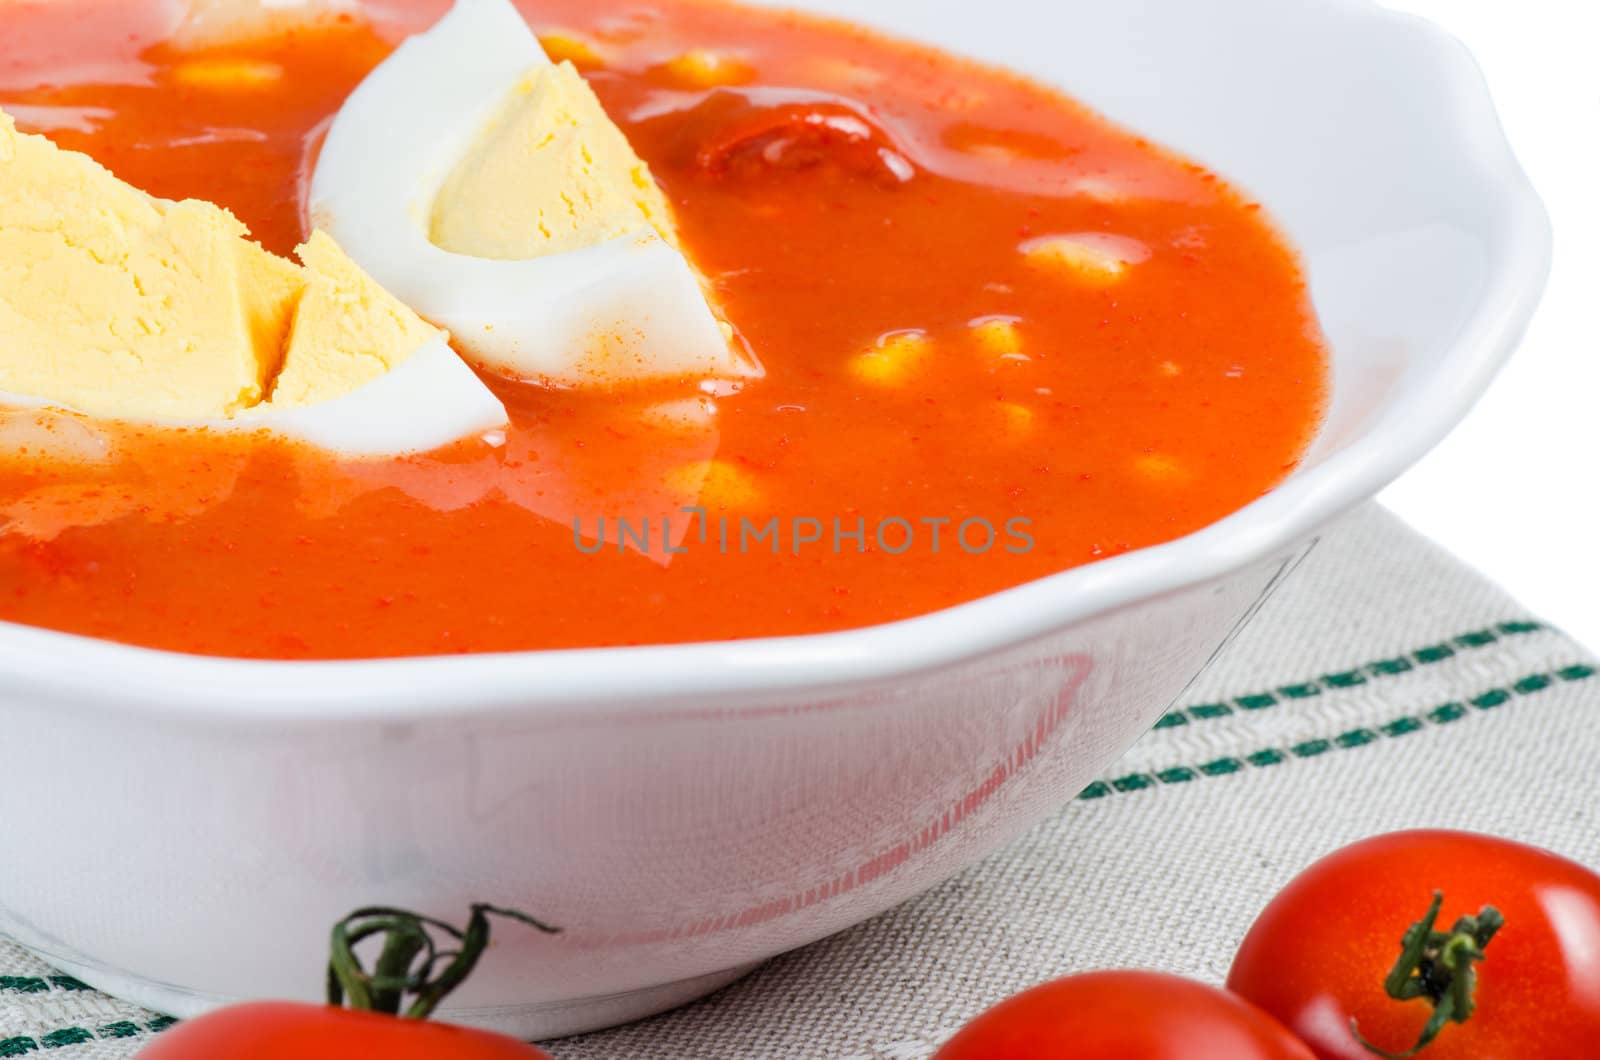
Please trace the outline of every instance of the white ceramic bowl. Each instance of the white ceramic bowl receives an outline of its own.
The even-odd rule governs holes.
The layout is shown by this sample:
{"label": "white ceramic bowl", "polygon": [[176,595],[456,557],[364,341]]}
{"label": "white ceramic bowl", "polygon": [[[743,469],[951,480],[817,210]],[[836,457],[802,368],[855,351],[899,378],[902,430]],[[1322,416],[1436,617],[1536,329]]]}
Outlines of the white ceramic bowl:
{"label": "white ceramic bowl", "polygon": [[1541,290],[1550,254],[1547,219],[1503,139],[1483,83],[1468,54],[1436,29],[1358,0],[987,0],[815,0],[799,5],[859,19],[1053,80],[1107,113],[1212,165],[1260,196],[1303,249],[1334,356],[1334,403],[1310,460],[1276,492],[1203,532],[909,622],[834,635],[725,644],[369,663],[281,664],[203,660],[0,626],[0,928],[58,966],[114,993],[181,1016],[238,997],[318,996],[327,925],[356,906],[381,901],[455,918],[475,899],[516,906],[566,927],[558,940],[508,928],[449,1016],[540,1037],[641,1016],[711,989],[765,958],[848,927],[945,879],[1067,801],[1155,721],[1331,517],[1371,495],[1435,444],[1478,397],[1523,330]]}

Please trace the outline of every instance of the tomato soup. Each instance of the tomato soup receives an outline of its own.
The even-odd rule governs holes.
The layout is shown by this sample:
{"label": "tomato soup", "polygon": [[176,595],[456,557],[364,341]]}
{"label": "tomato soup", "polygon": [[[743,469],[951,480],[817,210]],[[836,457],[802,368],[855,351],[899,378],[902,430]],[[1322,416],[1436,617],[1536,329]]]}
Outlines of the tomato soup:
{"label": "tomato soup", "polygon": [[[0,619],[184,652],[266,658],[353,658],[696,641],[834,631],[912,617],[1194,531],[1252,502],[1293,470],[1317,427],[1327,382],[1325,352],[1297,256],[1255,202],[1220,178],[1036,83],[839,23],[697,0],[528,0],[520,6],[555,56],[572,58],[667,191],[689,254],[765,377],[715,394],[567,391],[489,379],[512,417],[507,430],[416,458],[351,462],[266,438],[125,427],[98,434],[63,418],[42,450],[14,438],[0,462]],[[165,198],[204,197],[232,209],[267,248],[284,254],[306,234],[303,200],[321,129],[356,84],[406,34],[430,25],[443,3],[385,0],[371,15],[192,53],[165,42],[165,4],[61,0],[9,6],[0,47],[0,103],[25,127],[97,158],[123,179]],[[716,64],[714,87],[696,76]]]}

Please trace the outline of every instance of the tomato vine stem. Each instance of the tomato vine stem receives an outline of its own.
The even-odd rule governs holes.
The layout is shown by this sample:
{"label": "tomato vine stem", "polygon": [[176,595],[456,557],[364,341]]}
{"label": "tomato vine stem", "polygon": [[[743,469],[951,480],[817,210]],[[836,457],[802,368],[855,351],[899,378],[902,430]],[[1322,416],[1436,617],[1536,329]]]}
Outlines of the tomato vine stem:
{"label": "tomato vine stem", "polygon": [[1484,906],[1476,916],[1463,916],[1447,931],[1436,930],[1436,923],[1443,904],[1443,893],[1436,890],[1425,916],[1408,927],[1402,939],[1402,952],[1385,979],[1385,993],[1399,1002],[1424,998],[1434,1009],[1416,1044],[1407,1052],[1391,1052],[1374,1045],[1362,1036],[1356,1019],[1351,1019],[1351,1031],[1365,1049],[1387,1060],[1403,1060],[1415,1056],[1430,1045],[1449,1022],[1465,1023],[1475,1010],[1476,964],[1484,959],[1487,946],[1506,921],[1494,906]]}
{"label": "tomato vine stem", "polygon": [[[490,940],[490,915],[516,920],[549,935],[561,930],[520,912],[483,903],[474,903],[465,929],[438,919],[388,907],[363,907],[338,922],[332,930],[326,994],[329,1004],[422,1020],[427,1018],[448,995],[472,973]],[[382,947],[372,970],[368,971],[354,951],[359,944],[373,937],[382,937]],[[455,949],[439,950],[434,937],[435,931],[458,943]]]}

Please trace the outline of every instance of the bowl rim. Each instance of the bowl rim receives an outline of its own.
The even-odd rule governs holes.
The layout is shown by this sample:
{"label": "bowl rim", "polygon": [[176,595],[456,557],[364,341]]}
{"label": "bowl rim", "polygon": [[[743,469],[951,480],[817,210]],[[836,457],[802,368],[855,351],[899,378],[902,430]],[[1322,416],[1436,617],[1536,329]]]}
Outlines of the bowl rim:
{"label": "bowl rim", "polygon": [[1377,493],[1442,440],[1465,416],[1515,349],[1542,296],[1550,268],[1553,238],[1548,214],[1507,140],[1480,69],[1468,50],[1444,29],[1416,16],[1383,8],[1373,0],[1323,0],[1307,8],[1355,13],[1392,27],[1404,24],[1428,54],[1424,73],[1447,78],[1459,105],[1442,119],[1451,135],[1476,147],[1471,156],[1500,198],[1488,231],[1489,265],[1481,296],[1466,324],[1442,357],[1422,401],[1388,408],[1348,445],[1218,522],[1169,542],[1053,574],[991,595],[900,621],[828,633],[734,641],[332,661],[258,660],[190,655],[0,621],[0,688],[11,702],[28,699],[117,715],[202,721],[217,725],[397,721],[486,713],[528,715],[588,706],[636,709],[704,708],[708,701],[736,695],[815,693],[933,673],[1159,596],[1213,582],[1312,536],[1319,527]]}

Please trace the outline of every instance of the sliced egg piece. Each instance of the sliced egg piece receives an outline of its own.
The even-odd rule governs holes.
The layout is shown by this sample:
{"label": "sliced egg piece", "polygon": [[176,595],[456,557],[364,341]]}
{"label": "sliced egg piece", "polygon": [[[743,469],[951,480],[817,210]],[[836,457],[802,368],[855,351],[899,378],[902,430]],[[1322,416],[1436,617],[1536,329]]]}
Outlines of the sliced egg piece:
{"label": "sliced egg piece", "polygon": [[231,419],[198,421],[197,425],[216,430],[264,431],[317,446],[351,459],[415,454],[437,449],[461,439],[482,436],[508,424],[505,408],[439,335],[429,340],[393,369],[345,395],[312,405],[282,407],[271,403],[245,411]]}
{"label": "sliced egg piece", "polygon": [[[503,405],[459,358],[441,335],[420,346],[394,369],[340,397],[306,406],[263,404],[226,418],[184,418],[156,417],[121,420],[135,425],[181,429],[199,428],[219,432],[263,432],[315,446],[350,459],[402,456],[430,451],[466,438],[484,436],[508,423]],[[40,401],[28,395],[0,391],[0,417],[10,412],[46,409],[88,422],[97,419],[66,404]]]}
{"label": "sliced egg piece", "polygon": [[355,457],[421,452],[507,423],[501,403],[448,346],[443,335],[374,282],[324,233],[315,233],[298,251],[300,264],[275,256],[248,239],[245,225],[214,203],[157,199],[122,181],[84,154],[63,150],[45,137],[19,133],[9,115],[0,110],[0,409],[55,408],[90,420],[275,432]]}
{"label": "sliced egg piece", "polygon": [[317,231],[298,252],[306,279],[284,345],[284,355],[265,402],[212,426],[224,429],[267,429],[348,456],[409,454],[435,449],[454,441],[502,428],[509,422],[503,405],[449,346],[444,335],[427,324],[357,267],[328,235]]}
{"label": "sliced egg piece", "polygon": [[354,91],[330,126],[313,178],[309,210],[315,224],[327,230],[376,280],[430,321],[450,330],[467,359],[497,374],[561,386],[603,385],[646,380],[743,381],[762,374],[710,308],[696,272],[676,246],[670,209],[652,177],[571,64],[551,64],[521,16],[507,0],[460,0],[432,30],[409,38]]}

